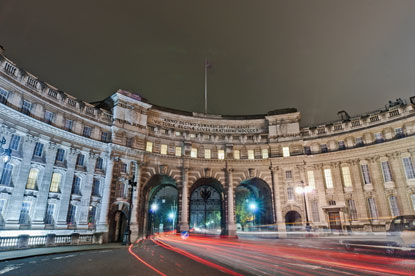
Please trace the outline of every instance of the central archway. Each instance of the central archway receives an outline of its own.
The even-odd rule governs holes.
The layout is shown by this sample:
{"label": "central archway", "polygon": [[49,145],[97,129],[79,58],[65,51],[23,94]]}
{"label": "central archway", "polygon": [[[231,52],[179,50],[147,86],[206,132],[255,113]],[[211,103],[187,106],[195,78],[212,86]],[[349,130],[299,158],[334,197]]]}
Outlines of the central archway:
{"label": "central archway", "polygon": [[213,234],[222,234],[225,228],[224,211],[224,200],[223,202],[224,195],[222,186],[219,181],[214,178],[201,178],[192,185],[190,192],[190,228],[195,232]]}
{"label": "central archway", "polygon": [[264,231],[273,230],[274,226],[274,217],[272,203],[272,193],[268,184],[262,179],[256,177],[242,181],[235,191],[235,212],[237,227],[241,226],[242,230]]}

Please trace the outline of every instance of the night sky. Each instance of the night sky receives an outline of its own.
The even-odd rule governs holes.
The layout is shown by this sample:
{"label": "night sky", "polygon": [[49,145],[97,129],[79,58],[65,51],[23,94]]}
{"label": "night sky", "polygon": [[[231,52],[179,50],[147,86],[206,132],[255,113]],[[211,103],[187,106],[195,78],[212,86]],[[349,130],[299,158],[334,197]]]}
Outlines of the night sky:
{"label": "night sky", "polygon": [[315,124],[337,119],[337,111],[345,109],[352,115],[371,111],[386,104],[389,99],[408,98],[415,95],[415,1],[332,1],[275,1],[231,1],[225,0],[211,1],[156,1],[85,1],[0,0],[0,43],[6,50],[6,55],[26,70],[64,91],[86,101],[99,101],[121,88],[139,94],[155,104],[182,110],[204,112],[204,58],[207,57],[213,66],[209,71],[209,114],[263,114],[274,109],[296,107],[302,114],[302,125]]}

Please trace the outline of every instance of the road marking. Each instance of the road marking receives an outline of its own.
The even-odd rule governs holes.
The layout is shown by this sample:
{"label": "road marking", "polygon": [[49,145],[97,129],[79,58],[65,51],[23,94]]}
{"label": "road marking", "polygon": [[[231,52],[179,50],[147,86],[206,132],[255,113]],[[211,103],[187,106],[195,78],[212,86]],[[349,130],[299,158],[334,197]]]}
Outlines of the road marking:
{"label": "road marking", "polygon": [[7,266],[1,270],[0,269],[0,274],[4,274],[11,271],[16,269],[19,268],[18,266],[14,265],[10,265],[8,266]]}
{"label": "road marking", "polygon": [[112,252],[112,250],[104,250],[100,251],[97,251],[101,253]]}
{"label": "road marking", "polygon": [[73,257],[76,256],[72,254],[72,255],[61,256],[53,258],[55,260],[67,258]]}

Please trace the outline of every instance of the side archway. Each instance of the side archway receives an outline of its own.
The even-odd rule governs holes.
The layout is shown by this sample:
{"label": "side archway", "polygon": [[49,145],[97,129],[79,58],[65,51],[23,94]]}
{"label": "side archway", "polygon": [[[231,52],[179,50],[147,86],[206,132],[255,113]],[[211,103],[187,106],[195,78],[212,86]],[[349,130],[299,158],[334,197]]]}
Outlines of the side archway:
{"label": "side archway", "polygon": [[117,202],[119,203],[114,203],[111,208],[111,210],[109,214],[109,226],[108,241],[111,242],[119,242],[123,241],[123,235],[127,226],[128,214],[128,207],[127,203],[121,202]]}

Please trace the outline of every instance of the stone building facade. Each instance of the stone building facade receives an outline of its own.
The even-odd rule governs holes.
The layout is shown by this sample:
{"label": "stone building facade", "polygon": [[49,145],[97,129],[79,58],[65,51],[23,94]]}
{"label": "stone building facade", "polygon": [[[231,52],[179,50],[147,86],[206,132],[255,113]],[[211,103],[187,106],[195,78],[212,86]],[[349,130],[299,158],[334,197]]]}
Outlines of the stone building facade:
{"label": "stone building facade", "polygon": [[[209,115],[173,110],[151,104],[136,94],[120,90],[101,102],[92,104],[80,100],[33,76],[0,53],[0,129],[3,157],[6,149],[10,149],[10,160],[0,159],[0,235],[52,233],[104,233],[108,240],[119,240],[125,228],[127,219],[131,212],[132,239],[148,234],[150,219],[150,203],[161,186],[168,185],[177,190],[177,230],[189,230],[191,195],[198,188],[208,185],[217,191],[221,206],[222,234],[236,235],[235,191],[242,185],[258,192],[267,200],[265,224],[272,225],[281,233],[305,224],[306,217],[315,231],[331,230],[342,231],[383,231],[391,218],[398,215],[415,214],[415,112],[414,97],[410,102],[397,100],[376,111],[352,117],[343,112],[339,121],[307,127],[300,127],[300,113],[294,109],[276,110],[263,115],[242,116]],[[307,195],[296,193],[297,187],[307,188]]]}

